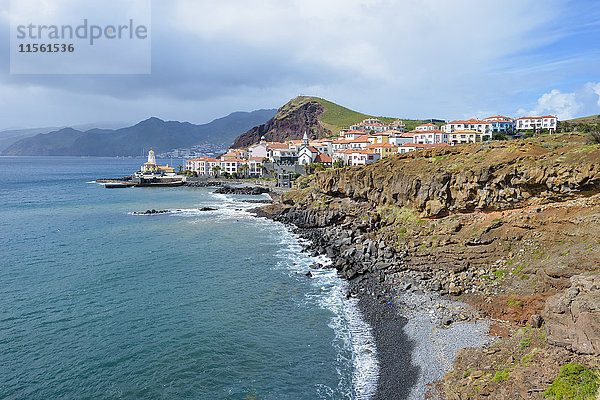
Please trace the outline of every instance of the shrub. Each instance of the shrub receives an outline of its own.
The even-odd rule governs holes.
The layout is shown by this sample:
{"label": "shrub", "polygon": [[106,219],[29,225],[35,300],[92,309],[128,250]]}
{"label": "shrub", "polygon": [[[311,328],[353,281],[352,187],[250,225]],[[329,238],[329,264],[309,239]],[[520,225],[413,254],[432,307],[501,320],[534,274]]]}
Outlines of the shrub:
{"label": "shrub", "polygon": [[586,140],[587,144],[600,144],[600,131],[592,131],[586,136]]}
{"label": "shrub", "polygon": [[493,381],[496,382],[502,382],[507,380],[509,376],[509,370],[507,369],[504,370],[496,371],[494,378],[493,376]]}
{"label": "shrub", "polygon": [[548,389],[544,393],[545,397],[557,400],[593,400],[599,387],[599,377],[590,370],[584,366],[579,364],[571,363],[562,367],[558,376]]}

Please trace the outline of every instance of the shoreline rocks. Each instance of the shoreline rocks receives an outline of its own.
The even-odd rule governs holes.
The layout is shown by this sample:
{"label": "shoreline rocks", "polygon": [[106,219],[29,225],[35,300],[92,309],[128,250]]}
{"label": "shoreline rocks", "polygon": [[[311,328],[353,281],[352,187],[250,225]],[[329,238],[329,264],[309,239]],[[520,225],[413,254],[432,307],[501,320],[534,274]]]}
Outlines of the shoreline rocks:
{"label": "shoreline rocks", "polygon": [[271,189],[261,187],[253,186],[233,186],[225,185],[218,188],[214,193],[223,194],[230,194],[253,195],[259,195],[265,193],[269,193]]}
{"label": "shoreline rocks", "polygon": [[133,212],[134,215],[144,215],[161,214],[168,213],[171,211],[169,210],[159,210],[153,209],[151,210],[147,210],[144,212]]}

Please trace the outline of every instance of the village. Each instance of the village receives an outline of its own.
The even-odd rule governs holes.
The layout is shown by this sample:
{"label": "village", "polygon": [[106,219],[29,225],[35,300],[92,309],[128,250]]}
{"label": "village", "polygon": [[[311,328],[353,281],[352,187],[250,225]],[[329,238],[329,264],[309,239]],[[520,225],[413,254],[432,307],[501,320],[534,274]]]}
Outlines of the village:
{"label": "village", "polygon": [[370,118],[340,130],[338,138],[311,139],[305,131],[303,140],[290,140],[283,142],[267,142],[263,136],[260,142],[245,149],[231,149],[217,158],[205,156],[186,160],[185,170],[187,174],[196,177],[257,178],[267,178],[276,179],[279,186],[290,187],[294,179],[301,175],[324,169],[369,164],[397,153],[404,153],[434,147],[450,146],[489,141],[493,138],[502,138],[521,135],[525,132],[556,132],[558,121],[557,116],[525,117],[515,119],[503,116],[495,116],[482,119],[455,120],[442,124],[429,123],[416,126],[414,130],[408,131],[402,120],[396,120],[387,125],[375,118]]}

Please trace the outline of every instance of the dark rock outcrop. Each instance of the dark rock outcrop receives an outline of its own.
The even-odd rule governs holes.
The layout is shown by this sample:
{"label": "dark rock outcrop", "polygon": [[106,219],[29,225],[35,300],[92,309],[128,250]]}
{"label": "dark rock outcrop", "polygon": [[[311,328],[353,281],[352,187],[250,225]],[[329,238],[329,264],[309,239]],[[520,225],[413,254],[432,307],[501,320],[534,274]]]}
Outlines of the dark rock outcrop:
{"label": "dark rock outcrop", "polygon": [[235,148],[244,148],[259,142],[263,135],[267,141],[274,141],[279,142],[292,139],[301,139],[304,133],[307,132],[310,138],[320,138],[330,136],[335,134],[321,124],[318,118],[326,109],[317,101],[307,97],[293,99],[279,109],[276,115],[264,124],[255,127],[244,133],[236,138],[232,147]]}
{"label": "dark rock outcrop", "polygon": [[139,215],[146,215],[157,214],[161,214],[170,212],[170,210],[161,210],[151,209],[153,210],[148,210],[144,212],[135,212],[132,214]]}
{"label": "dark rock outcrop", "polygon": [[222,186],[215,190],[215,193],[222,194],[231,194],[254,195],[259,195],[265,193],[269,193],[271,189],[261,187],[245,186]]}
{"label": "dark rock outcrop", "polygon": [[600,354],[600,273],[589,275],[579,275],[571,277],[572,286],[562,293],[551,297],[547,299],[543,315],[546,325],[546,337],[549,343],[566,347],[574,351],[585,354]]}

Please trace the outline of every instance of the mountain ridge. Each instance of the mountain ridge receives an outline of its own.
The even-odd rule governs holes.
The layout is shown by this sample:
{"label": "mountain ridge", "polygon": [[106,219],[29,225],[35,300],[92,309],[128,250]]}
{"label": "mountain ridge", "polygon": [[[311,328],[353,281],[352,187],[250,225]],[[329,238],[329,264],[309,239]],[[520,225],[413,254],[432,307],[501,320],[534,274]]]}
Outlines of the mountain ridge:
{"label": "mountain ridge", "polygon": [[262,109],[249,112],[234,112],[224,117],[218,118],[206,124],[198,125],[187,122],[173,121],[165,121],[156,117],[152,117],[127,127],[116,129],[103,129],[95,128],[83,131],[68,127],[45,133],[40,133],[34,136],[23,138],[10,145],[2,151],[1,155],[21,156],[25,155],[66,156],[131,156],[140,155],[142,150],[151,147],[158,152],[170,151],[176,148],[186,148],[201,144],[211,144],[227,147],[239,133],[264,122],[273,116],[276,110],[272,109]]}

